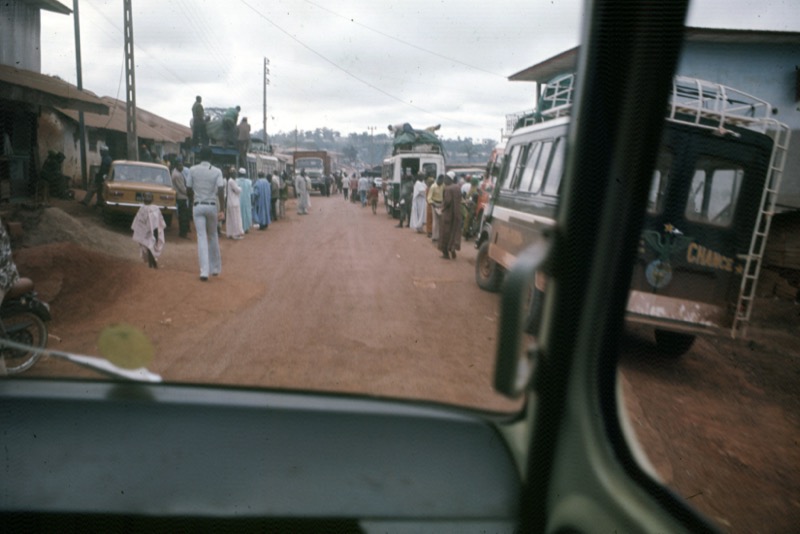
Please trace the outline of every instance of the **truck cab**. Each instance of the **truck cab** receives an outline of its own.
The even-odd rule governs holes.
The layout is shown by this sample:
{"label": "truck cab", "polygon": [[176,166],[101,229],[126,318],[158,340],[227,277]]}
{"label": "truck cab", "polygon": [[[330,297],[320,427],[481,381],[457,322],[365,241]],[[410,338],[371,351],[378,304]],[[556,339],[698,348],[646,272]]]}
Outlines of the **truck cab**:
{"label": "truck cab", "polygon": [[435,134],[427,130],[415,130],[406,124],[402,130],[396,128],[392,155],[383,161],[382,177],[385,193],[384,198],[387,212],[395,218],[399,218],[401,213],[401,186],[403,177],[418,174],[426,177],[431,176],[435,178],[446,172],[444,150],[441,142]]}

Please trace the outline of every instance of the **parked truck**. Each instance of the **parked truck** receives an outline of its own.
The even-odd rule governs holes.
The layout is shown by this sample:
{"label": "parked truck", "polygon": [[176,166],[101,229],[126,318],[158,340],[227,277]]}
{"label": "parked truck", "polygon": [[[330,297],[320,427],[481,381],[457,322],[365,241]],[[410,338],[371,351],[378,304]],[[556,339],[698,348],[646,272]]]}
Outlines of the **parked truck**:
{"label": "parked truck", "polygon": [[325,194],[325,176],[331,176],[331,158],[327,151],[295,151],[293,154],[293,163],[295,175],[299,175],[302,170],[305,170],[305,174],[310,180],[312,189]]}

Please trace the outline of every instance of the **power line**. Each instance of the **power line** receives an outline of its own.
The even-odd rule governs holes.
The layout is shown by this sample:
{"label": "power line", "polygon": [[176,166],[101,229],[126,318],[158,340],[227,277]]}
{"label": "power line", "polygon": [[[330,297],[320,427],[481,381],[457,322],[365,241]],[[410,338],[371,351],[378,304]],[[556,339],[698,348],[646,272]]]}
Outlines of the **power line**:
{"label": "power line", "polygon": [[184,0],[178,0],[182,10],[189,21],[189,24],[195,28],[197,37],[201,40],[205,47],[218,63],[226,78],[229,74],[229,70],[224,57],[220,53],[218,47],[214,47],[207,36],[214,35],[204,18],[197,12],[185,3]]}
{"label": "power line", "polygon": [[[188,83],[159,59],[156,55],[152,54],[146,49],[135,43],[134,45],[136,50],[142,53],[147,57],[159,65],[163,70],[169,74],[176,80],[184,86],[188,86]],[[114,21],[98,8],[89,3],[89,6],[99,15],[108,22],[110,26],[117,30],[120,35],[124,35],[123,29],[116,25]],[[208,48],[213,54],[214,50],[209,44]],[[198,35],[203,35],[203,31],[198,31]],[[227,74],[227,70],[223,65],[223,71]]]}
{"label": "power line", "polygon": [[356,21],[354,18],[345,16],[328,9],[310,0],[304,0],[308,3],[335,16],[342,18],[377,34],[405,45],[419,50],[448,61],[456,63],[488,74],[506,79],[507,76],[481,68],[425,48],[410,42],[401,39]]}
{"label": "power line", "polygon": [[461,124],[467,126],[479,127],[479,125],[474,124],[451,119],[451,118],[442,116],[408,102],[397,96],[392,94],[362,78],[359,77],[325,56],[300,40],[281,27],[252,6],[246,0],[240,0],[240,2],[274,27],[279,31],[287,36],[298,44],[343,73],[378,92],[390,98],[422,112],[441,119]]}

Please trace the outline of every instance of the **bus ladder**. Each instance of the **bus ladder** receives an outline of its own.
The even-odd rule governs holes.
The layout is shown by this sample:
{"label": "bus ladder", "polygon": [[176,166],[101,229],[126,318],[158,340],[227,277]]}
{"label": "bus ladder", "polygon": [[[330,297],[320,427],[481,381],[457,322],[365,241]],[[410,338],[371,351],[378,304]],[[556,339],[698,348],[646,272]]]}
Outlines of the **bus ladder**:
{"label": "bus ladder", "polygon": [[750,248],[746,258],[736,307],[731,332],[732,337],[736,338],[738,334],[746,336],[746,326],[751,316],[757,285],[772,219],[775,212],[775,206],[784,168],[790,134],[789,128],[783,124],[775,122],[774,146],[771,157],[768,174],[763,191],[759,210],[751,239]]}

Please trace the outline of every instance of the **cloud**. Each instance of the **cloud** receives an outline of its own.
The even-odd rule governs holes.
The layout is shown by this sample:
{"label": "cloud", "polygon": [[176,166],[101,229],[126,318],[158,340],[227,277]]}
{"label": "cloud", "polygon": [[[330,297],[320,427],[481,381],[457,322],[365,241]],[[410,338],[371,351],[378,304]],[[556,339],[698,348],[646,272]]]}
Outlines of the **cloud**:
{"label": "cloud", "polygon": [[[137,99],[139,106],[178,122],[188,123],[190,105],[199,93],[210,106],[226,107],[238,104],[257,130],[263,122],[263,60],[270,58],[268,96],[269,131],[326,127],[343,132],[364,131],[367,126],[403,122],[419,125],[441,123],[443,136],[498,139],[507,114],[533,107],[533,85],[509,82],[506,77],[578,44],[582,0],[555,0],[550,2],[419,0],[388,3],[371,0],[340,0],[332,5],[321,0],[274,0],[268,3],[246,0],[219,2],[188,0],[137,0],[133,6]],[[84,86],[98,94],[124,97],[124,85],[120,86],[123,65],[122,6],[117,2],[83,2],[80,6]],[[798,29],[797,13],[777,0],[754,3],[747,0],[732,0],[722,12],[713,0],[696,1],[688,22],[694,25],[741,27],[741,20],[768,29]],[[76,82],[72,17],[42,12],[42,71]]]}

